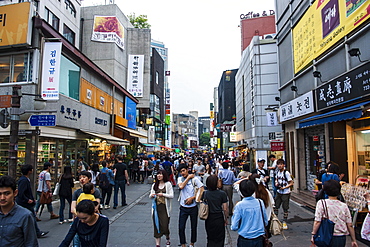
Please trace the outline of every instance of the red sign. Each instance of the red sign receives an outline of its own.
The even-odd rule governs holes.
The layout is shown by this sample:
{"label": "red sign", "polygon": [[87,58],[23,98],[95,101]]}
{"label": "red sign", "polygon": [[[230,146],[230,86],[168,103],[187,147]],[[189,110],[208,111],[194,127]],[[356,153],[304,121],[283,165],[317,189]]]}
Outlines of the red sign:
{"label": "red sign", "polygon": [[213,138],[214,136],[214,132],[212,131],[210,131],[210,138]]}
{"label": "red sign", "polygon": [[285,151],[285,143],[283,142],[271,142],[271,151]]}
{"label": "red sign", "polygon": [[313,141],[319,141],[319,136],[313,136]]}
{"label": "red sign", "polygon": [[11,106],[11,97],[13,96],[9,95],[0,95],[0,108],[10,108]]}

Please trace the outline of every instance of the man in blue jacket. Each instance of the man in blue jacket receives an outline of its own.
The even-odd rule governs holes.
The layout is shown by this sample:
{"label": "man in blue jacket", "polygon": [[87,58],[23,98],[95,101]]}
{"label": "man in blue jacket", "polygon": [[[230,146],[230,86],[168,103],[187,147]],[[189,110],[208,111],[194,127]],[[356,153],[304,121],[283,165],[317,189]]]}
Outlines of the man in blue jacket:
{"label": "man in blue jacket", "polygon": [[39,238],[44,236],[50,231],[40,231],[37,224],[36,219],[36,215],[34,209],[35,202],[36,202],[32,193],[32,191],[29,177],[33,172],[33,166],[28,164],[24,164],[21,168],[22,175],[18,181],[18,194],[16,198],[16,203],[21,206],[31,211],[31,212],[34,217],[34,223],[38,239]]}

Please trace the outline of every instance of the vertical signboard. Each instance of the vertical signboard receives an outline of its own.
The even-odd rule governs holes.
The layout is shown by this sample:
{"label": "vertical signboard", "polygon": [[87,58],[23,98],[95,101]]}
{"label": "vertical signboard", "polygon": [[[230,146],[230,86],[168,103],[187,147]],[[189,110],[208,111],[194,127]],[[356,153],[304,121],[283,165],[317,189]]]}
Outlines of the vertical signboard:
{"label": "vertical signboard", "polygon": [[155,126],[149,126],[148,133],[148,143],[154,144],[155,142]]}
{"label": "vertical signboard", "polygon": [[276,112],[268,112],[266,113],[267,121],[267,126],[276,126],[278,125],[277,116]]}
{"label": "vertical signboard", "polygon": [[144,55],[129,55],[128,63],[127,84],[127,90],[135,97],[143,97],[143,84],[144,64]]}
{"label": "vertical signboard", "polygon": [[113,16],[94,16],[94,23],[91,41],[106,42],[113,42],[119,47],[124,50],[124,28],[122,24],[120,22],[117,17]]}
{"label": "vertical signboard", "polygon": [[47,42],[44,43],[42,67],[41,95],[44,100],[59,100],[59,82],[60,68],[61,52],[62,42]]}
{"label": "vertical signboard", "polygon": [[126,97],[126,103],[125,101],[126,111],[126,118],[128,121],[128,125],[127,125],[129,128],[136,129],[136,103],[130,99],[131,98]]}

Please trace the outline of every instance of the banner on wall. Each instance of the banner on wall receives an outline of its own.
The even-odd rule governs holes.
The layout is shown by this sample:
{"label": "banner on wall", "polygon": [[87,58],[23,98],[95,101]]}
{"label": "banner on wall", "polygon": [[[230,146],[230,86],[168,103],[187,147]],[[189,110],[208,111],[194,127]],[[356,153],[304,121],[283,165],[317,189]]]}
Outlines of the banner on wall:
{"label": "banner on wall", "polygon": [[102,42],[109,42],[116,43],[116,45],[122,49],[124,49],[124,28],[122,24],[120,22],[117,17],[113,16],[94,16],[94,22],[92,36],[91,40],[93,41]]}
{"label": "banner on wall", "polygon": [[127,128],[128,127],[132,129],[136,129],[136,103],[132,100],[130,98],[126,97],[125,105],[126,107],[126,115],[125,115],[128,122]]}
{"label": "banner on wall", "polygon": [[62,42],[44,42],[42,69],[41,95],[44,100],[59,100],[59,82],[61,54]]}
{"label": "banner on wall", "polygon": [[128,62],[127,84],[127,90],[135,97],[143,97],[143,86],[144,64],[144,55],[129,55]]}
{"label": "banner on wall", "polygon": [[370,3],[366,0],[359,0],[355,1],[351,0],[318,0],[313,3],[293,29],[294,66],[295,72],[296,73],[305,68],[311,61],[319,56],[326,51],[340,40],[346,35],[358,27],[370,17]]}
{"label": "banner on wall", "polygon": [[0,6],[0,46],[18,45],[25,44],[31,45],[31,34],[32,30],[31,13],[31,2],[23,2],[25,3],[12,4]]}

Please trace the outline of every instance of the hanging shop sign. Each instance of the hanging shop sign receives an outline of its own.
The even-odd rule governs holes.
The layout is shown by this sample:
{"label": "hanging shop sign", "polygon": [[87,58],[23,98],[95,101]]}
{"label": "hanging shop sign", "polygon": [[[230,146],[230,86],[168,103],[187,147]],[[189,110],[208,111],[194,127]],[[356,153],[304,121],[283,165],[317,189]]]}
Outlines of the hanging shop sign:
{"label": "hanging shop sign", "polygon": [[294,68],[296,73],[302,70],[316,58],[326,51],[348,34],[358,27],[363,23],[370,18],[369,10],[369,2],[365,0],[352,1],[348,0],[329,0],[321,1],[315,1],[308,9],[297,24],[293,29]]}
{"label": "hanging shop sign", "polygon": [[126,118],[128,122],[127,123],[127,127],[128,127],[135,130],[136,128],[136,106],[137,106],[135,102],[128,97],[126,97],[126,103],[125,105],[126,109],[125,113],[126,113],[125,119]]}
{"label": "hanging shop sign", "polygon": [[266,112],[267,122],[267,126],[277,126],[278,124],[277,116],[276,112]]}
{"label": "hanging shop sign", "polygon": [[221,132],[231,132],[232,130],[232,126],[233,128],[234,124],[221,124],[220,127]]}
{"label": "hanging shop sign", "polygon": [[129,55],[128,62],[127,84],[127,90],[135,97],[143,97],[143,86],[144,64],[144,55]]}
{"label": "hanging shop sign", "polygon": [[370,62],[369,62],[341,76],[336,78],[321,86],[316,89],[317,111],[318,111],[339,105],[354,99],[365,96],[370,95]]}
{"label": "hanging shop sign", "polygon": [[271,151],[285,151],[285,143],[283,142],[270,142],[271,146]]}
{"label": "hanging shop sign", "polygon": [[230,132],[229,138],[230,136],[230,142],[237,142],[237,132]]}
{"label": "hanging shop sign", "polygon": [[283,105],[279,107],[280,115],[280,122],[288,121],[289,120],[314,112],[314,107],[313,92],[311,91],[307,93],[291,101],[290,101]]}
{"label": "hanging shop sign", "polygon": [[44,42],[42,69],[41,95],[44,100],[59,100],[59,91],[60,67],[62,42]]}
{"label": "hanging shop sign", "polygon": [[153,144],[155,143],[155,126],[149,126],[148,131],[148,143]]}
{"label": "hanging shop sign", "polygon": [[117,17],[113,16],[94,16],[94,22],[92,36],[91,40],[93,41],[102,42],[109,42],[114,43],[119,47],[124,50],[124,28],[122,24],[120,22]]}

